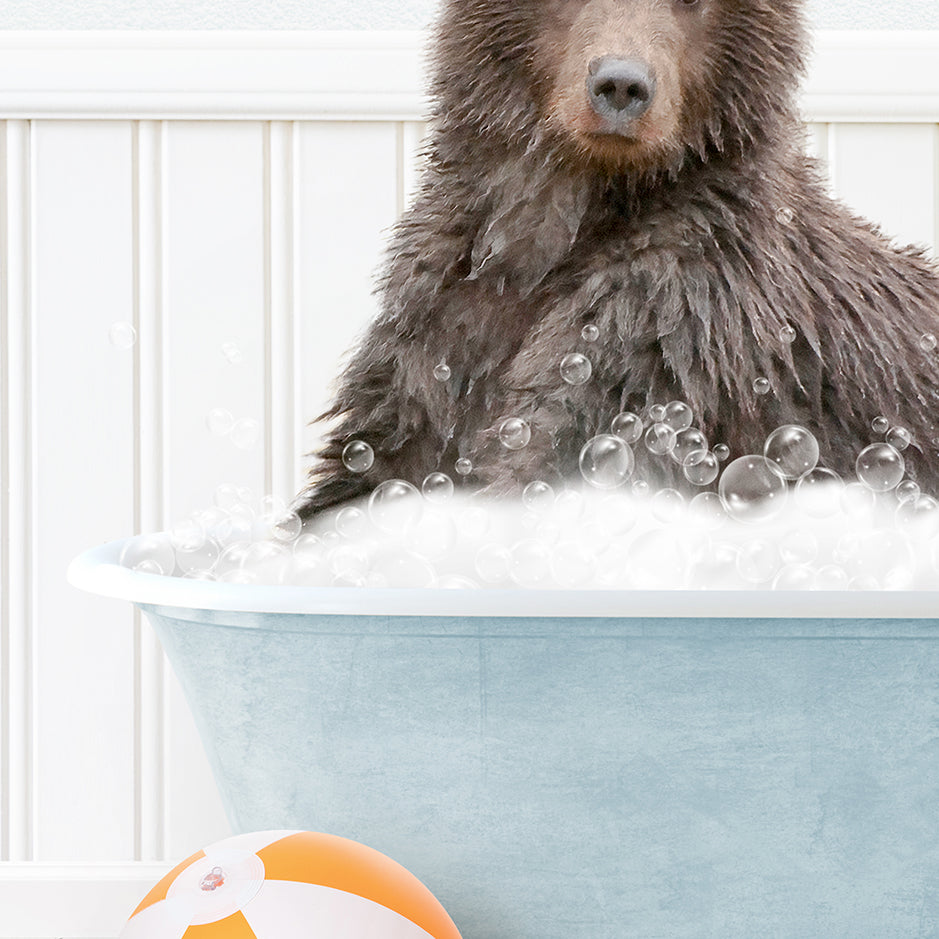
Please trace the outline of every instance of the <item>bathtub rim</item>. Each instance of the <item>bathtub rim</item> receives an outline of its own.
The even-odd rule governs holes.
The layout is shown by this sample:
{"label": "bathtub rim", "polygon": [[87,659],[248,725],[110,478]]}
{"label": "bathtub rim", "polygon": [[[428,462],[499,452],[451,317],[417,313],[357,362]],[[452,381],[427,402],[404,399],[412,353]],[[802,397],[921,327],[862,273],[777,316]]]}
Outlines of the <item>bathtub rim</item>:
{"label": "bathtub rim", "polygon": [[119,565],[121,550],[130,538],[123,538],[88,549],[71,561],[66,575],[70,584],[89,593],[153,606],[254,613],[409,616],[597,618],[601,617],[686,618],[939,619],[939,591],[851,591],[681,590],[641,591],[625,590],[443,589],[359,588],[224,584],[137,572]]}

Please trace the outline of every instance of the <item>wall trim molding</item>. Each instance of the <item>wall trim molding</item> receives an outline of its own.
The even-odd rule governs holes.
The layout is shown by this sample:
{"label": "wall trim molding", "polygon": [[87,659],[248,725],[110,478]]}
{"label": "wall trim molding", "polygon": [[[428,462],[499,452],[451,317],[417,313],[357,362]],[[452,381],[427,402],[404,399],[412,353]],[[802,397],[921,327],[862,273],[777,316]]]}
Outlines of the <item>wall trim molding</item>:
{"label": "wall trim molding", "polygon": [[[425,115],[426,33],[409,31],[0,31],[0,118],[336,120],[419,120]],[[807,121],[934,122],[939,114],[939,31],[819,31],[802,103]]]}

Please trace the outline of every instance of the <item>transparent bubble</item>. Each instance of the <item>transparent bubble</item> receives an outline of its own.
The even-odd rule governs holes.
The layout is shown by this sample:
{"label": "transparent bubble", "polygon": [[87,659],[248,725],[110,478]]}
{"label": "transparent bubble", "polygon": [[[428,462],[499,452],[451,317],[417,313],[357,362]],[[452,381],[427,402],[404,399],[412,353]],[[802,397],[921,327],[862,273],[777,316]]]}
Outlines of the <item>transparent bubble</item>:
{"label": "transparent bubble", "polygon": [[871,425],[872,428],[875,433],[886,433],[890,426],[887,418],[883,416],[877,416],[872,420]]}
{"label": "transparent bubble", "polygon": [[654,423],[664,422],[666,411],[665,405],[659,404],[654,404],[649,409],[649,414],[650,420]]}
{"label": "transparent bubble", "polygon": [[280,543],[289,543],[298,537],[302,529],[302,521],[297,513],[291,511],[287,511],[271,519],[269,523],[269,535]]}
{"label": "transparent bubble", "polygon": [[555,494],[553,488],[546,482],[536,479],[525,486],[522,493],[522,501],[526,508],[535,511],[540,511],[551,508],[555,501]]}
{"label": "transparent bubble", "polygon": [[481,506],[468,506],[459,513],[458,520],[459,532],[462,540],[475,543],[485,537],[492,525],[492,517],[488,510]]}
{"label": "transparent bubble", "polygon": [[524,448],[529,443],[531,436],[531,428],[523,418],[511,417],[502,421],[499,426],[498,435],[503,446],[510,450],[518,450]]}
{"label": "transparent bubble", "polygon": [[796,339],[797,333],[794,327],[789,324],[785,324],[780,330],[778,334],[780,341],[789,344],[793,343]]}
{"label": "transparent bubble", "polygon": [[287,548],[280,544],[268,541],[253,542],[245,547],[240,559],[240,568],[244,571],[249,571],[254,575],[257,583],[276,584],[283,583],[286,578],[291,557]]}
{"label": "transparent bubble", "polygon": [[175,550],[195,550],[205,543],[207,535],[204,525],[196,518],[190,518],[176,521],[169,531],[169,540]]}
{"label": "transparent bubble", "polygon": [[720,471],[719,461],[712,451],[697,451],[687,456],[682,465],[683,476],[692,484],[698,486],[708,485],[716,479]]}
{"label": "transparent bubble", "polygon": [[939,502],[931,496],[921,494],[919,497],[902,502],[896,509],[895,518],[898,527],[902,528],[918,538],[930,538],[939,534]]}
{"label": "transparent bubble", "polygon": [[470,459],[463,457],[456,460],[455,465],[455,470],[459,475],[466,476],[470,474],[473,469],[473,465]]}
{"label": "transparent bubble", "polygon": [[223,573],[217,575],[217,581],[224,583],[231,584],[250,585],[259,583],[259,579],[257,573],[251,570],[236,568],[227,570]]}
{"label": "transparent bubble", "polygon": [[454,493],[454,483],[451,477],[441,472],[432,472],[424,478],[421,489],[423,495],[429,502],[439,504],[447,501]]}
{"label": "transparent bubble", "polygon": [[707,530],[715,530],[726,522],[727,516],[720,498],[718,494],[713,492],[697,493],[690,501],[688,516],[692,524]]}
{"label": "transparent bubble", "polygon": [[636,414],[632,412],[622,412],[615,417],[611,423],[611,432],[622,439],[628,444],[633,444],[639,440],[642,434],[643,426],[641,418]]}
{"label": "transparent bubble", "polygon": [[779,572],[773,580],[772,586],[774,590],[812,590],[815,583],[815,572],[810,566],[802,564],[786,564]]}
{"label": "transparent bubble", "polygon": [[241,364],[244,360],[243,352],[237,342],[233,338],[223,342],[221,346],[221,350],[223,357],[232,365]]}
{"label": "transparent bubble", "polygon": [[234,418],[231,412],[223,408],[216,408],[210,410],[206,418],[206,425],[212,434],[223,437],[228,435],[231,431],[234,425]]}
{"label": "transparent bubble", "polygon": [[404,550],[385,555],[375,561],[371,572],[389,587],[396,588],[420,588],[429,587],[434,583],[436,576],[433,566],[429,562],[410,551]]}
{"label": "transparent bubble", "polygon": [[894,447],[887,443],[876,443],[868,446],[858,455],[855,466],[858,479],[874,492],[886,492],[896,487],[903,478],[905,471],[905,462],[903,457]]}
{"label": "transparent bubble", "polygon": [[817,558],[819,551],[818,539],[812,530],[801,528],[787,530],[779,540],[779,550],[782,561],[788,564],[810,564]]}
{"label": "transparent bubble", "polygon": [[645,431],[644,441],[646,447],[652,454],[662,455],[671,451],[675,445],[677,436],[674,430],[663,422],[656,422]]}
{"label": "transparent bubble", "polygon": [[936,336],[930,333],[926,333],[920,337],[919,342],[920,347],[923,351],[928,353],[934,351],[939,343]]}
{"label": "transparent bubble", "polygon": [[588,381],[592,373],[592,364],[587,357],[579,353],[569,353],[562,358],[560,365],[560,373],[563,380],[570,385],[582,385]]}
{"label": "transparent bubble", "polygon": [[451,376],[451,368],[444,362],[440,362],[433,368],[433,377],[439,382],[446,382]]}
{"label": "transparent bubble", "polygon": [[730,448],[726,444],[720,443],[712,447],[712,451],[719,462],[723,463],[729,458],[730,452]]}
{"label": "transparent bubble", "polygon": [[220,545],[213,539],[204,539],[201,544],[190,548],[182,547],[176,549],[176,564],[185,575],[193,575],[197,573],[209,573],[214,567],[221,552]]}
{"label": "transparent bubble", "polygon": [[352,539],[358,538],[365,534],[368,529],[368,517],[362,509],[356,506],[346,506],[337,513],[334,522],[334,529],[345,538]]}
{"label": "transparent bubble", "polygon": [[581,331],[581,335],[584,340],[590,342],[596,341],[599,337],[600,332],[597,326],[593,324],[586,324]]}
{"label": "transparent bubble", "polygon": [[697,428],[689,427],[676,433],[675,440],[670,452],[671,457],[682,466],[692,455],[708,453],[708,442],[704,434]]}
{"label": "transparent bubble", "polygon": [[680,432],[690,428],[693,421],[693,412],[689,405],[681,401],[676,400],[666,404],[662,421],[677,432]]}
{"label": "transparent bubble", "polygon": [[389,533],[402,532],[407,526],[416,522],[420,518],[423,508],[421,495],[415,486],[403,480],[393,479],[382,482],[370,495],[368,503],[368,514],[373,524],[382,531]]}
{"label": "transparent bubble", "polygon": [[120,565],[140,572],[167,575],[171,575],[175,567],[175,552],[169,537],[165,534],[143,534],[132,538],[123,546],[120,557]]}
{"label": "transparent bubble", "polygon": [[574,542],[562,542],[556,546],[551,553],[550,564],[550,573],[554,584],[563,588],[570,589],[582,588],[588,585],[594,573],[595,561],[593,554],[581,544]]}
{"label": "transparent bubble", "polygon": [[767,438],[764,445],[764,455],[776,473],[788,480],[795,480],[816,467],[819,457],[819,445],[813,434],[805,428],[797,425],[784,425],[774,430]]}
{"label": "transparent bubble", "polygon": [[821,566],[816,573],[813,585],[813,589],[818,590],[844,590],[848,588],[849,578],[847,573],[841,566],[833,564]]}
{"label": "transparent bubble", "polygon": [[758,395],[766,395],[771,389],[771,384],[768,378],[764,377],[757,377],[752,384],[753,391]]}
{"label": "transparent bubble", "polygon": [[794,491],[796,504],[805,513],[816,518],[830,517],[840,510],[840,500],[844,485],[839,475],[830,469],[817,466],[799,478]]}
{"label": "transparent bubble", "polygon": [[634,466],[634,457],[631,448],[619,437],[609,433],[592,437],[581,449],[579,463],[581,475],[588,484],[599,489],[611,489],[623,485],[632,473]]}
{"label": "transparent bubble", "polygon": [[261,428],[260,424],[257,420],[250,418],[243,418],[235,422],[230,432],[229,437],[233,444],[240,449],[249,450],[255,447],[259,441]]}
{"label": "transparent bubble", "polygon": [[654,494],[651,501],[652,513],[655,519],[665,524],[671,524],[681,518],[684,513],[685,505],[684,497],[676,489],[664,488]]}
{"label": "transparent bubble", "polygon": [[489,543],[480,547],[475,556],[475,569],[478,576],[486,583],[497,583],[506,581],[509,577],[509,570],[511,563],[511,553],[506,546],[496,543]]}
{"label": "transparent bubble", "polygon": [[532,588],[544,585],[548,580],[550,572],[551,552],[547,545],[540,541],[532,539],[527,539],[516,543],[512,548],[509,573],[512,580],[520,586]]}
{"label": "transparent bubble", "polygon": [[877,497],[869,488],[857,480],[846,483],[840,497],[841,510],[851,519],[856,520],[866,519],[872,514],[876,506]]}
{"label": "transparent bubble", "polygon": [[725,467],[720,477],[718,491],[726,512],[733,520],[744,522],[762,522],[777,516],[785,506],[787,491],[786,483],[770,466],[769,462],[761,455],[752,454],[738,458]]}
{"label": "transparent bubble", "polygon": [[915,559],[910,541],[906,534],[898,530],[875,529],[860,532],[844,544],[838,559],[851,578],[872,577],[878,580],[884,587],[896,589],[909,580],[915,567]]}
{"label": "transparent bubble", "polygon": [[899,451],[905,450],[910,444],[912,440],[912,436],[909,430],[905,428],[897,426],[898,427],[891,427],[887,432],[885,438],[885,442]]}
{"label": "transparent bubble", "polygon": [[793,209],[788,206],[780,206],[776,211],[775,215],[776,219],[780,224],[789,225],[793,222],[795,215]]}
{"label": "transparent bubble", "polygon": [[649,484],[646,480],[635,480],[632,484],[631,489],[634,495],[641,497],[647,496],[651,488]]}
{"label": "transparent bubble", "polygon": [[349,471],[355,473],[363,473],[372,467],[375,457],[373,449],[368,443],[360,440],[354,440],[346,444],[342,452],[342,462]]}
{"label": "transparent bubble", "polygon": [[572,525],[578,522],[584,514],[586,506],[585,500],[582,494],[573,489],[565,489],[557,495],[552,515],[561,526]]}
{"label": "transparent bubble", "polygon": [[757,584],[766,583],[772,580],[782,567],[782,560],[778,548],[772,541],[764,539],[753,539],[742,545],[738,552],[735,565],[738,575],[749,584]]}
{"label": "transparent bubble", "polygon": [[115,322],[110,326],[108,335],[110,343],[117,348],[122,349],[129,349],[135,344],[137,337],[136,329],[130,322]]}
{"label": "transparent bubble", "polygon": [[898,500],[901,504],[907,501],[915,501],[920,497],[921,493],[920,487],[915,481],[908,479],[903,479],[896,487],[894,491]]}

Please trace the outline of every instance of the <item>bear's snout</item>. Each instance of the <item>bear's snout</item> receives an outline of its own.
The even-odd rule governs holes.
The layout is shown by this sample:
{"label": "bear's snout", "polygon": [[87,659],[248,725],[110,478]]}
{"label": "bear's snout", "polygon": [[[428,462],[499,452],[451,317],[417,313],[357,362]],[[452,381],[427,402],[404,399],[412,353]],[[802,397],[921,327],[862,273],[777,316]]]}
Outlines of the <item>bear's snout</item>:
{"label": "bear's snout", "polygon": [[638,58],[621,58],[607,55],[592,60],[588,66],[587,91],[591,107],[603,119],[605,130],[612,133],[627,133],[631,124],[649,109],[655,95],[656,85],[655,77],[650,67]]}

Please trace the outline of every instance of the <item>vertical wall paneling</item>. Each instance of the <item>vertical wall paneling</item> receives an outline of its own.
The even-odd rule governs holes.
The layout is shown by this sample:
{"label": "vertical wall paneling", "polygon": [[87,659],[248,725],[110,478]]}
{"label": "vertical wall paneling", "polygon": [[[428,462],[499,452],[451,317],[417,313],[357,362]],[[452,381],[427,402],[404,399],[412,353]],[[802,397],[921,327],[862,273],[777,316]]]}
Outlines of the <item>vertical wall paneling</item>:
{"label": "vertical wall paneling", "polygon": [[[301,295],[299,303],[302,357],[302,421],[307,422],[317,416],[331,397],[334,379],[351,346],[375,313],[374,281],[398,208],[398,137],[394,122],[328,122],[305,122],[301,126],[300,167],[300,231]],[[322,427],[306,427],[304,450],[310,450],[322,434]]]}
{"label": "vertical wall paneling", "polygon": [[0,536],[3,542],[0,637],[2,644],[2,773],[0,791],[2,802],[2,859],[16,861],[32,860],[34,854],[35,708],[33,671],[35,632],[32,531],[34,510],[32,433],[33,329],[31,277],[31,215],[32,189],[31,127],[28,121],[12,120],[4,122],[3,157],[3,277],[0,286],[3,324],[2,413],[2,526]]}
{"label": "vertical wall paneling", "polygon": [[[89,545],[126,533],[133,525],[134,479],[133,348],[109,341],[112,324],[131,325],[134,316],[132,242],[132,135],[130,122],[43,121],[35,123],[32,150],[34,181],[32,207],[34,349],[32,450],[34,455],[35,525],[32,535],[35,569],[36,675],[39,690],[36,711],[36,855],[54,860],[109,860],[133,857],[134,642],[131,610],[67,586],[64,573],[71,558]],[[83,806],[77,814],[74,780],[95,780],[82,788]]]}
{"label": "vertical wall paneling", "polygon": [[883,231],[898,242],[935,248],[936,166],[939,155],[936,149],[936,134],[934,126],[929,124],[856,124],[837,124],[834,131],[834,152],[831,157],[835,189],[839,196],[858,213],[879,223]]}

